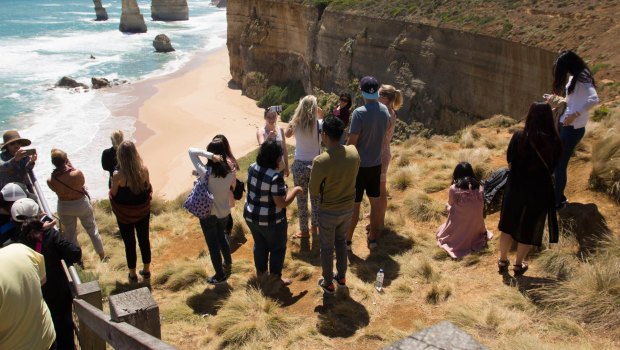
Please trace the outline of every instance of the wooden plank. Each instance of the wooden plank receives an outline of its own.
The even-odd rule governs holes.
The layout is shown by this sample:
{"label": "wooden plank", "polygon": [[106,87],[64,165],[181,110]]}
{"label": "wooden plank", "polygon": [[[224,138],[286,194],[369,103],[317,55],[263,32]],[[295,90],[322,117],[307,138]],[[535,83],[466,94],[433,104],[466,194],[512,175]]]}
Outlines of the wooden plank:
{"label": "wooden plank", "polygon": [[158,306],[147,287],[141,288],[110,296],[109,301],[110,316],[114,322],[125,322],[161,340],[161,328],[159,310]]}
{"label": "wooden plank", "polygon": [[81,320],[100,337],[110,344],[114,349],[121,350],[170,350],[177,349],[166,343],[126,323],[115,323],[110,321],[108,316],[102,311],[82,300],[74,299],[74,308],[76,313]]}
{"label": "wooden plank", "polygon": [[[81,350],[106,350],[106,342],[100,337],[79,317],[78,329],[80,330],[78,337]],[[76,291],[76,298],[80,299],[100,310],[102,310],[102,294],[97,280],[89,282],[75,285]]]}

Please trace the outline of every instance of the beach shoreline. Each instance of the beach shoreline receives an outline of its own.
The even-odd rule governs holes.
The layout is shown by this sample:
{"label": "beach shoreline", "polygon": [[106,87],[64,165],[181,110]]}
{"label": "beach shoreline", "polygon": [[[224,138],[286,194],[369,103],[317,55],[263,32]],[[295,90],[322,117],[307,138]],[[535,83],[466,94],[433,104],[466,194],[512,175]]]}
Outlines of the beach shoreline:
{"label": "beach shoreline", "polygon": [[166,199],[172,199],[191,188],[194,179],[191,174],[193,167],[187,152],[189,147],[206,147],[215,134],[223,134],[228,138],[234,155],[239,158],[255,149],[257,145],[255,134],[256,128],[264,124],[263,110],[257,106],[255,101],[241,94],[241,90],[230,88],[229,59],[227,49],[225,47],[199,55],[181,69],[168,75],[145,80],[130,85],[117,87],[112,92],[130,96],[135,100],[124,106],[112,110],[112,116],[136,116],[135,131],[131,137],[135,140],[145,165],[149,168],[150,177],[155,194]]}

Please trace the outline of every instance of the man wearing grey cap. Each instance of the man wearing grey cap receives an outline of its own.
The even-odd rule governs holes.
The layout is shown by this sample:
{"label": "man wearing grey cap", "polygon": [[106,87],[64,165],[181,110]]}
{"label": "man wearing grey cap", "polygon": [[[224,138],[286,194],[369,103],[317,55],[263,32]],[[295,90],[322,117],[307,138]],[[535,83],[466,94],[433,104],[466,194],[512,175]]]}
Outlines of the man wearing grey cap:
{"label": "man wearing grey cap", "polygon": [[370,217],[370,228],[367,239],[369,249],[377,248],[377,225],[379,212],[378,210],[380,190],[382,143],[389,123],[390,114],[386,106],[378,102],[380,84],[374,77],[366,76],[360,80],[360,89],[366,105],[356,108],[352,114],[348,144],[355,145],[360,156],[361,164],[356,179],[356,190],[354,210],[352,216],[351,224],[347,233],[347,248],[351,250],[353,234],[359,219],[360,205],[365,191],[369,199],[371,208]]}

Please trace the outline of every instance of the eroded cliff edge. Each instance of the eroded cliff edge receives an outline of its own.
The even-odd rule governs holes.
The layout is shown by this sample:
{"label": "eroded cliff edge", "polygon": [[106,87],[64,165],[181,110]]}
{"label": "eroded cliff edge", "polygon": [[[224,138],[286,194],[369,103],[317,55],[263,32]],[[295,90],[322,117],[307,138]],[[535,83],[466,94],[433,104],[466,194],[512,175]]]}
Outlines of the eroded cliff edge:
{"label": "eroded cliff edge", "polygon": [[383,82],[392,83],[405,92],[406,102],[400,115],[406,122],[419,121],[439,132],[451,132],[472,121],[500,113],[518,117],[525,114],[530,103],[549,90],[551,77],[550,69],[556,56],[554,52],[487,36],[393,19],[378,19],[356,14],[352,15],[286,0],[229,0],[228,5],[228,45],[233,79],[252,97],[268,79],[269,84],[290,80],[300,80],[308,92],[315,86],[330,91],[352,90],[355,79],[367,74],[375,75]]}

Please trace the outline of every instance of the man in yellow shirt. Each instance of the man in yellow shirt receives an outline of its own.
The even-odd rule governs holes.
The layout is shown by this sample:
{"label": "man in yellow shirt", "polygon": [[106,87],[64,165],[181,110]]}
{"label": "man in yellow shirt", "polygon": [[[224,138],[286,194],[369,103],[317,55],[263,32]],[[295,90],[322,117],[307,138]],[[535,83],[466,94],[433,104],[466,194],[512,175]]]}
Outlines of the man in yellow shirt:
{"label": "man in yellow shirt", "polygon": [[45,268],[44,259],[42,255],[22,244],[12,244],[0,250],[0,310],[0,349],[23,350],[42,350],[55,349],[55,340],[56,336],[49,310],[42,297],[41,286],[45,281]]}
{"label": "man in yellow shirt", "polygon": [[[319,196],[319,235],[322,272],[323,277],[318,283],[326,294],[333,294],[335,290],[334,279],[340,287],[346,287],[347,253],[346,235],[351,221],[356,191],[355,186],[355,181],[360,163],[360,157],[355,146],[351,145],[346,146],[340,145],[340,139],[344,130],[344,123],[339,119],[331,116],[324,119],[321,135],[323,144],[327,147],[327,151],[314,158],[310,178],[309,188],[311,195]],[[333,273],[333,261],[334,249],[336,254],[336,274]]]}

